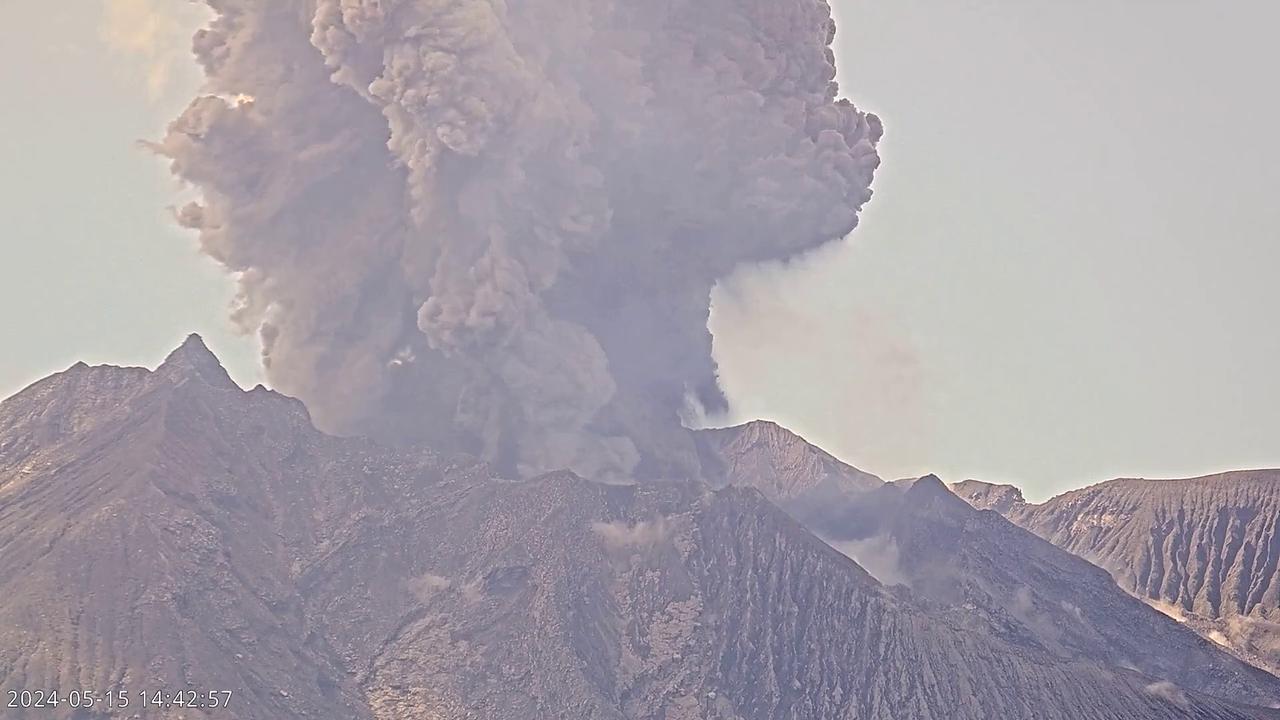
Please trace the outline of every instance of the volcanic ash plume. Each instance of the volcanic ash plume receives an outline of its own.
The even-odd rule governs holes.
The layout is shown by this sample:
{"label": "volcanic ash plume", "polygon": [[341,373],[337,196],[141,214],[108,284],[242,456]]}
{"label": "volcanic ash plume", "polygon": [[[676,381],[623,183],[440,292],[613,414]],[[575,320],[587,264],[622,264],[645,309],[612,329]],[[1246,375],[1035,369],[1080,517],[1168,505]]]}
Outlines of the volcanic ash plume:
{"label": "volcanic ash plume", "polygon": [[276,387],[305,399],[320,425],[332,430],[467,449],[524,474],[565,467],[596,478],[693,474],[697,461],[678,419],[687,408],[723,409],[707,325],[710,287],[739,264],[790,257],[848,234],[869,198],[881,123],[835,96],[830,7],[818,0],[206,0],[217,16],[193,41],[208,85],[154,147],[203,197],[178,211],[180,223],[199,232],[203,250],[240,278],[234,319],[263,339],[265,368]]}

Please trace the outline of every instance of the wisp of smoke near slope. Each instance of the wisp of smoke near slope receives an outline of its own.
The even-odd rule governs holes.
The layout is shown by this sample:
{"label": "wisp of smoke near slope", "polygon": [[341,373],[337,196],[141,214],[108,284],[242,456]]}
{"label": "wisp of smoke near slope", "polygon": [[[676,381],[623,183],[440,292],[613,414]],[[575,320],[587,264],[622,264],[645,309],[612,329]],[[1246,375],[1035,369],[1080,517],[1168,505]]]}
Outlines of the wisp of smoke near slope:
{"label": "wisp of smoke near slope", "polygon": [[565,468],[600,479],[696,473],[696,454],[679,421],[688,406],[723,410],[707,324],[711,286],[740,264],[787,258],[844,236],[855,227],[879,160],[880,121],[836,96],[831,8],[822,0],[206,0],[216,17],[193,41],[207,86],[153,147],[203,198],[177,211],[181,224],[199,232],[202,249],[240,279],[233,319],[261,337],[267,375],[277,388],[302,398],[325,429],[469,450],[520,474]]}

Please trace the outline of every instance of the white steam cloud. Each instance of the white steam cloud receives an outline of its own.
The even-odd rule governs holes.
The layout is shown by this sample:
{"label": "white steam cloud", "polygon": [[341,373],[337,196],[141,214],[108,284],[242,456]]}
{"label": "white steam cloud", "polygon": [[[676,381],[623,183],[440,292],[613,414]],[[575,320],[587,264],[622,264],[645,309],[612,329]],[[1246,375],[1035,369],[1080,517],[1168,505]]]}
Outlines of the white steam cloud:
{"label": "white steam cloud", "polygon": [[614,548],[628,548],[649,549],[666,541],[671,535],[665,518],[660,516],[653,520],[630,523],[624,521],[604,522],[595,522],[590,525],[591,529],[604,540],[606,544]]}
{"label": "white steam cloud", "polygon": [[1185,694],[1179,687],[1168,681],[1158,681],[1145,686],[1144,691],[1149,695],[1156,697],[1183,708],[1189,707],[1188,699]]}
{"label": "white steam cloud", "polygon": [[879,160],[880,121],[836,97],[830,7],[818,0],[206,0],[216,17],[193,41],[208,85],[154,147],[204,198],[178,211],[180,223],[199,232],[203,250],[241,279],[234,319],[263,339],[266,372],[277,388],[303,398],[326,429],[467,449],[513,471],[529,474],[564,467],[599,478],[696,474],[697,457],[678,417],[690,406],[723,411],[707,325],[710,288],[739,264],[790,257],[842,237],[855,227]]}
{"label": "white steam cloud", "polygon": [[901,566],[899,546],[892,536],[886,534],[859,540],[837,541],[828,541],[832,547],[858,564],[882,584],[887,586],[900,585],[911,588],[910,578]]}

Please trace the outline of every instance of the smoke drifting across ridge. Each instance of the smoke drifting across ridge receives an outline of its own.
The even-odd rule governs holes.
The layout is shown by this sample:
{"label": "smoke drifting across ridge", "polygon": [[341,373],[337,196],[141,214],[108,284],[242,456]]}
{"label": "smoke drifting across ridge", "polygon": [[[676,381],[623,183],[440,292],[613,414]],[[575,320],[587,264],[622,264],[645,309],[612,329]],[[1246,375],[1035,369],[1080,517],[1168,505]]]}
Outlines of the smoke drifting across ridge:
{"label": "smoke drifting across ridge", "polygon": [[263,363],[274,386],[305,400],[322,428],[465,449],[525,475],[563,467],[601,479],[696,473],[697,457],[678,417],[690,406],[723,411],[707,324],[711,287],[738,265],[790,257],[847,235],[869,197],[882,124],[836,96],[831,9],[819,0],[209,0],[216,17],[193,41],[208,84],[153,149],[171,160],[174,174],[201,190],[202,200],[177,211],[180,223],[199,232],[203,250],[240,278],[233,319],[263,340]]}

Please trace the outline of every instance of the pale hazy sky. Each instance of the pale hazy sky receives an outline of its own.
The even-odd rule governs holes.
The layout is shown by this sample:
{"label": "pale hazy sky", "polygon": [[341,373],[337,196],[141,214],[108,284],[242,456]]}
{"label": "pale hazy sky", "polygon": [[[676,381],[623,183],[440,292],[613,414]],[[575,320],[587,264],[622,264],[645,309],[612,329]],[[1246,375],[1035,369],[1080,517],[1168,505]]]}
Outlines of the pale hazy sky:
{"label": "pale hazy sky", "polygon": [[[884,162],[863,224],[848,244],[786,267],[743,273],[718,292],[714,329],[725,382],[741,417],[774,417],[862,468],[890,478],[933,471],[952,481],[970,477],[1019,483],[1032,498],[1117,475],[1180,476],[1244,466],[1280,466],[1280,205],[1272,195],[1280,185],[1280,100],[1275,91],[1280,3],[1192,0],[1056,3],[1037,0],[966,2],[836,0],[842,84],[849,97],[885,118]],[[191,92],[192,72],[177,56],[191,29],[147,14],[148,7],[188,10],[178,0],[112,0],[113,19],[100,1],[2,0],[8,21],[0,28],[0,277],[0,396],[76,361],[154,364],[190,330],[201,331],[243,385],[258,382],[253,342],[234,336],[223,316],[232,289],[165,215],[178,193],[160,163],[135,147],[136,138],[155,137]]]}

